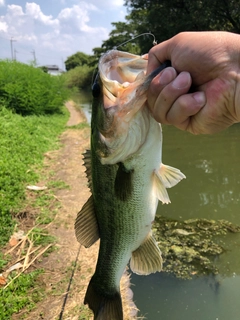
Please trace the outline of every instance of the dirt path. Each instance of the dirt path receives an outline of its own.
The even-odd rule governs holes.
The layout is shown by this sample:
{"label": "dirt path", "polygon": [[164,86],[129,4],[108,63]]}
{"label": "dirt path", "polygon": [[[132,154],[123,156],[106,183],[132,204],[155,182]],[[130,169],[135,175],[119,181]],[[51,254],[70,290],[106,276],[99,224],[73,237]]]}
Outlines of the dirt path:
{"label": "dirt path", "polygon": [[[94,244],[91,248],[87,249],[79,245],[75,237],[74,228],[74,223],[77,213],[90,195],[82,159],[82,153],[89,147],[90,129],[86,128],[82,130],[72,129],[67,129],[62,135],[60,139],[63,147],[56,151],[49,152],[45,162],[46,170],[51,170],[55,172],[54,180],[63,180],[70,188],[59,190],[55,195],[61,205],[54,220],[48,227],[49,232],[57,238],[57,250],[41,261],[37,266],[39,268],[44,268],[45,272],[40,279],[44,299],[38,303],[34,310],[23,318],[29,320],[68,320],[84,320],[93,319],[87,307],[82,304],[89,281],[94,271],[97,258],[99,243]],[[68,102],[66,106],[71,114],[67,125],[72,126],[76,125],[86,120],[84,114],[76,110],[72,102]],[[73,279],[66,302],[63,313],[61,313],[75,261],[77,261],[75,273]],[[129,294],[128,283],[128,279],[126,276],[122,282],[127,284],[125,290],[126,294],[122,293],[123,299]],[[19,315],[12,320],[19,319]],[[125,313],[129,311],[125,308]],[[126,315],[124,319],[129,319]]]}
{"label": "dirt path", "polygon": [[[45,272],[41,277],[42,286],[44,287],[44,300],[38,304],[36,309],[31,312],[26,318],[30,320],[35,319],[54,320],[59,318],[68,286],[68,282],[71,277],[73,266],[80,247],[80,252],[73,281],[64,311],[62,319],[69,319],[73,320],[78,319],[80,313],[88,312],[87,308],[82,306],[86,288],[94,269],[98,250],[98,243],[87,250],[79,245],[75,238],[74,227],[74,223],[77,213],[89,197],[89,193],[82,160],[82,154],[86,148],[89,148],[89,134],[90,130],[86,128],[82,130],[69,129],[64,132],[61,137],[62,148],[57,151],[49,152],[45,164],[48,170],[52,170],[56,173],[54,179],[64,181],[69,187],[69,189],[63,189],[58,191],[55,195],[61,205],[56,217],[49,227],[49,232],[57,238],[57,250],[46,258],[43,258],[42,262],[38,264],[38,268],[44,268]],[[84,115],[77,111],[74,107],[73,103],[69,102],[66,105],[70,113],[70,118],[67,125],[72,126],[84,121]]]}

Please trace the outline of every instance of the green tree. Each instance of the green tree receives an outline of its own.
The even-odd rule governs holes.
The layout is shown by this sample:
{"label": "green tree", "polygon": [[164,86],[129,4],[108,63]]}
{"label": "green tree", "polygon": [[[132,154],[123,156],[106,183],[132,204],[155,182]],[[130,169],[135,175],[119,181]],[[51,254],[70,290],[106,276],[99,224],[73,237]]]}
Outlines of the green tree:
{"label": "green tree", "polygon": [[88,65],[84,65],[82,66],[78,66],[75,68],[70,70],[61,76],[64,78],[65,85],[69,88],[85,89],[87,89],[91,87],[92,80],[94,72],[94,67],[89,67]]}
{"label": "green tree", "polygon": [[78,52],[67,58],[67,60],[65,62],[65,66],[67,71],[70,71],[68,70],[73,69],[78,66],[88,65],[91,64],[92,58],[92,56],[84,53],[82,52]]}
{"label": "green tree", "polygon": [[44,73],[48,73],[48,68],[45,66],[41,66],[37,68],[41,69]]}
{"label": "green tree", "polygon": [[[104,41],[103,40],[102,46],[93,49],[94,55],[97,61],[103,53],[116,48],[120,50],[130,52],[134,54],[140,54],[141,52],[137,39],[133,39],[139,34],[136,31],[136,27],[134,21],[130,21],[128,15],[126,18],[126,22],[113,22],[112,24],[114,28],[110,33],[110,38]],[[123,44],[127,41],[131,40],[132,39],[133,40],[129,42],[125,44]]]}
{"label": "green tree", "polygon": [[[130,23],[134,23],[136,27],[136,33],[140,34],[147,31],[151,31],[159,42],[163,41],[182,31],[194,31],[217,30],[222,30],[240,33],[240,21],[239,17],[240,7],[240,2],[237,0],[198,0],[194,1],[190,0],[158,0],[154,1],[148,0],[126,0],[125,3],[130,13],[129,18]],[[139,45],[143,51],[147,52],[149,49],[149,44],[145,39],[139,38]]]}

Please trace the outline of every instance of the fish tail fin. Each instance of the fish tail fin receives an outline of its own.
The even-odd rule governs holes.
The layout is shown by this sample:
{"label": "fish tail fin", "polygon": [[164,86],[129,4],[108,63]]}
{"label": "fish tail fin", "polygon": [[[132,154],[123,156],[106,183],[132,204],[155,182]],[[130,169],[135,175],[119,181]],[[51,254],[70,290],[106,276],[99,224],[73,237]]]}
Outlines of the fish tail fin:
{"label": "fish tail fin", "polygon": [[120,292],[116,291],[116,292],[110,295],[102,293],[100,293],[95,289],[94,285],[93,278],[92,278],[88,286],[84,301],[84,304],[88,304],[89,308],[93,311],[94,315],[94,320],[123,320],[123,315],[122,302]]}

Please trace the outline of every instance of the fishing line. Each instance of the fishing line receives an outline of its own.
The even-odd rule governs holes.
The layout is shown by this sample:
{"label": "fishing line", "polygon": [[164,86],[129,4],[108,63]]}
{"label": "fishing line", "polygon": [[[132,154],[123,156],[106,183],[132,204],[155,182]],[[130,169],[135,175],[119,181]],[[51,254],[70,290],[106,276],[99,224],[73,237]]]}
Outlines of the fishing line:
{"label": "fishing line", "polygon": [[[147,33],[143,33],[136,36],[116,46],[112,47],[112,50],[113,50],[115,50],[120,47],[123,46],[128,43],[135,40],[136,39],[142,36],[148,35],[146,36],[152,36],[153,38],[153,46],[157,45],[157,41],[155,37],[155,35],[150,32],[145,32]],[[94,77],[95,71],[97,70],[97,66],[94,72],[93,71],[92,84],[92,89],[95,83],[96,83],[96,79],[97,79],[99,75],[99,71]],[[110,51],[109,49],[106,53]]]}
{"label": "fishing line", "polygon": [[113,49],[115,49],[119,48],[119,47],[124,45],[140,37],[145,35],[152,36],[153,38],[153,45],[155,46],[157,43],[155,36],[155,35],[150,32],[145,32],[147,33],[143,33],[134,37],[135,38],[132,38],[122,43],[117,46],[114,46]]}
{"label": "fishing line", "polygon": [[71,276],[69,282],[67,290],[63,303],[59,317],[59,319],[57,320],[61,320],[63,319],[63,315],[65,308],[68,297],[68,295],[70,291],[70,289],[74,275],[76,270],[77,264],[78,259],[79,257],[81,246],[82,245],[80,245],[78,250],[76,258],[74,264]]}

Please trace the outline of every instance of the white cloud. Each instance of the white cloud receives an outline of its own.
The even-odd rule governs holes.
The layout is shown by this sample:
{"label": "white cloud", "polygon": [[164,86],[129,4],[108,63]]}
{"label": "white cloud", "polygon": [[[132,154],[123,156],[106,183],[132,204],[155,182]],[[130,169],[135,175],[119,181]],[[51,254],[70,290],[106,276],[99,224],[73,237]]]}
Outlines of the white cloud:
{"label": "white cloud", "polygon": [[8,26],[6,22],[2,21],[0,21],[0,31],[2,31],[6,33],[8,29]]}
{"label": "white cloud", "polygon": [[26,3],[26,16],[28,16],[34,20],[38,21],[48,26],[53,26],[58,25],[58,21],[51,16],[52,15],[48,16],[44,15],[41,10],[39,5],[35,3]]}
{"label": "white cloud", "polygon": [[66,8],[62,10],[58,16],[60,23],[61,28],[63,31],[66,30],[73,32],[85,31],[87,32],[89,27],[88,27],[87,23],[89,22],[89,18],[88,13],[86,9],[83,9],[78,6],[75,5],[71,8]]}
{"label": "white cloud", "polygon": [[125,1],[123,0],[113,0],[115,1],[111,0],[91,0],[91,4],[92,3],[98,7],[105,8],[109,8],[107,9],[112,8],[121,7],[123,6]]}
{"label": "white cloud", "polygon": [[0,6],[4,6],[5,4],[5,0],[0,0]]}
{"label": "white cloud", "polygon": [[51,48],[57,40],[56,37],[58,36],[68,40],[68,41],[74,41],[73,34],[78,37],[82,37],[85,36],[85,45],[89,34],[93,35],[97,35],[102,38],[106,38],[108,34],[107,28],[94,28],[89,25],[89,11],[96,11],[97,9],[94,5],[81,2],[81,5],[73,5],[72,7],[63,9],[54,20],[53,15],[45,15],[38,4],[34,3],[26,3],[25,12],[20,5],[8,5],[6,15],[0,17],[0,31],[11,33],[7,36],[13,36],[17,39],[27,39],[36,41],[37,38],[41,39],[42,45],[50,46],[49,42],[51,42]]}
{"label": "white cloud", "polygon": [[96,28],[90,27],[88,23],[89,23],[90,20],[88,12],[92,10],[97,10],[96,6],[85,4],[80,6],[78,5],[74,5],[73,7],[64,9],[59,13],[58,18],[60,25],[61,29],[63,32],[67,31],[72,34],[73,33],[77,33],[82,32],[89,33],[93,34],[101,32],[106,33],[106,29],[104,28]]}
{"label": "white cloud", "polygon": [[14,17],[19,16],[23,16],[24,14],[21,6],[15,5],[8,5],[7,14],[8,15],[10,15]]}
{"label": "white cloud", "polygon": [[71,55],[78,51],[92,54],[92,48],[101,46],[102,41],[108,38],[111,26],[110,21],[117,21],[121,8],[119,7],[116,11],[116,6],[122,5],[123,0],[111,1],[113,0],[103,0],[105,1],[95,0],[82,1],[76,0],[56,0],[54,10],[48,10],[48,15],[43,11],[44,6],[38,5],[42,2],[26,2],[24,7],[14,4],[6,6],[5,13],[0,16],[0,37],[6,39],[5,44],[5,54],[2,49],[0,53],[0,58],[9,57],[9,39],[14,38],[14,47],[18,52],[19,59],[25,55],[24,51],[29,55],[32,50],[36,50],[36,55],[38,60],[42,57],[51,56],[65,59],[66,57]]}

